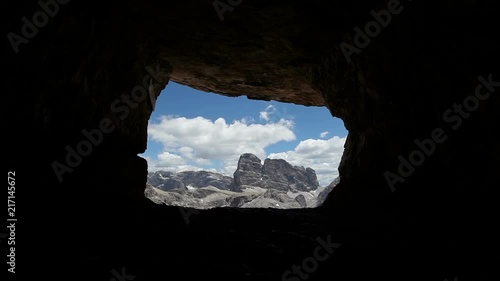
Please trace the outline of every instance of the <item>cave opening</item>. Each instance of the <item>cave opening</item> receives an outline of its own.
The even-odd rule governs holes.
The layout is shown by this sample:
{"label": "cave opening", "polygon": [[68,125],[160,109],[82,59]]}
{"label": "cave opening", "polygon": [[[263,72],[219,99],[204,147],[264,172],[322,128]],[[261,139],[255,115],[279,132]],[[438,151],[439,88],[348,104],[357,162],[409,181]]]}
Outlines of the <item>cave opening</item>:
{"label": "cave opening", "polygon": [[208,209],[221,207],[297,209],[318,207],[323,203],[329,193],[339,181],[338,168],[344,149],[347,132],[342,120],[332,116],[325,106],[306,106],[280,102],[249,99],[245,96],[231,97],[202,91],[171,81],[159,96],[149,120],[147,149],[141,156],[148,161],[148,173],[145,196],[155,203],[197,209]]}

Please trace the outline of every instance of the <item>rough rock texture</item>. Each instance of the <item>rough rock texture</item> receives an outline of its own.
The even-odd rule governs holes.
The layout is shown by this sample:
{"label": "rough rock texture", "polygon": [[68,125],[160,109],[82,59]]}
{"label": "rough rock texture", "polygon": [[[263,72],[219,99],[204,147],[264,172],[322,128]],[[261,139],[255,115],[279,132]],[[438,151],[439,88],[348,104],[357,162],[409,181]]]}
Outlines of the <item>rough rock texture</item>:
{"label": "rough rock texture", "polygon": [[221,174],[207,171],[186,171],[177,173],[166,171],[158,171],[149,174],[147,179],[148,183],[162,190],[167,191],[173,189],[186,189],[188,185],[195,188],[202,187],[213,186],[219,189],[226,190],[230,190],[233,182],[232,178]]}
{"label": "rough rock texture", "polygon": [[240,156],[236,170],[234,173],[234,190],[240,190],[246,186],[256,186],[268,189],[275,189],[283,191],[308,191],[315,190],[319,185],[314,169],[301,167],[293,166],[285,160],[281,159],[265,159],[263,165],[258,157],[249,153],[247,153]]}
{"label": "rough rock texture", "polygon": [[290,199],[286,194],[286,193],[281,190],[271,189],[272,188],[268,189],[264,195],[265,198],[270,198],[282,203],[284,203],[290,200]]}
{"label": "rough rock texture", "polygon": [[193,187],[200,187],[213,186],[219,189],[230,190],[233,180],[231,177],[222,175],[218,173],[211,172],[205,171],[187,171],[181,172],[179,174],[183,180],[184,183]]}
{"label": "rough rock texture", "polygon": [[[240,156],[234,178],[217,173],[205,171],[185,171],[176,173],[168,171],[158,171],[149,173],[146,184],[165,192],[153,192],[149,191],[145,193],[153,202],[174,206],[179,206],[203,209],[219,207],[243,207],[266,208],[277,208],[281,209],[313,207],[317,205],[317,192],[311,193],[317,189],[318,183],[315,172],[312,168],[294,167],[284,160],[266,159],[263,166],[260,159],[253,154],[247,153]],[[302,194],[295,194],[298,192],[307,192],[307,200]],[[290,190],[294,194],[288,194]],[[326,199],[326,193],[322,194]]]}
{"label": "rough rock texture", "polygon": [[332,192],[335,187],[340,181],[340,177],[337,177],[327,186],[318,194],[317,199],[317,204],[318,206],[322,205],[325,200],[326,200],[328,195]]}
{"label": "rough rock texture", "polygon": [[286,193],[280,190],[255,188],[249,187],[242,191],[238,192],[218,189],[213,187],[205,187],[185,190],[183,189],[173,189],[166,191],[148,184],[145,193],[146,197],[156,204],[163,204],[169,206],[175,206],[187,208],[193,208],[203,210],[215,208],[262,208],[285,209],[310,208],[316,207],[317,203],[316,196],[310,193]]}
{"label": "rough rock texture", "polygon": [[174,189],[183,190],[188,190],[181,178],[177,177],[174,173],[166,171],[158,171],[153,173],[148,174],[147,184],[149,184],[157,188],[165,191],[169,191]]}
{"label": "rough rock texture", "polygon": [[303,167],[293,166],[283,159],[266,159],[263,166],[259,157],[249,153],[246,153],[240,156],[236,170],[233,174],[234,178],[213,172],[205,171],[185,171],[176,173],[167,171],[157,171],[148,174],[147,182],[152,185],[162,190],[167,191],[174,189],[184,189],[188,186],[196,188],[212,186],[224,190],[240,191],[247,186],[255,186],[270,189],[277,189],[285,192],[289,190],[294,192],[315,190],[319,185],[315,171],[308,167],[307,169]]}
{"label": "rough rock texture", "polygon": [[245,203],[249,202],[249,198],[245,196],[241,196],[237,197],[231,197],[229,200],[229,207],[239,208],[243,206]]}
{"label": "rough rock texture", "polygon": [[[164,280],[181,274],[184,280],[279,280],[290,269],[312,255],[321,237],[341,244],[306,280],[455,280],[487,280],[498,274],[487,249],[493,249],[500,234],[494,225],[498,211],[495,193],[500,182],[499,106],[499,55],[497,3],[491,0],[425,1],[358,1],[228,1],[234,4],[220,19],[211,0],[163,1],[142,0],[114,1],[62,1],[50,16],[40,16],[40,0],[4,2],[4,61],[3,113],[6,166],[16,172],[16,211],[19,221],[16,231],[17,278],[27,281],[33,272],[54,280],[111,280],[124,272],[140,280]],[[147,162],[137,155],[146,150],[148,121],[157,96],[170,80],[222,95],[282,101],[312,106],[326,106],[334,116],[341,118],[349,132],[339,170],[341,181],[319,209],[294,211],[260,210],[213,210],[196,213],[173,207],[158,206],[143,196],[147,177]],[[384,27],[368,31],[374,37],[364,41],[354,28],[361,30],[389,5],[398,11]],[[398,168],[410,155],[417,164],[414,170]],[[341,50],[342,41],[351,45],[350,63]],[[386,171],[401,176],[389,186]],[[427,153],[415,153],[425,139]],[[35,14],[38,28],[27,26]],[[440,141],[432,150],[428,138]]]}
{"label": "rough rock texture", "polygon": [[300,205],[301,208],[307,208],[307,203],[305,198],[304,195],[301,194],[297,196],[293,199]]}
{"label": "rough rock texture", "polygon": [[242,185],[261,186],[262,176],[262,164],[260,159],[256,156],[250,153],[247,153],[240,156],[237,166],[237,168],[233,175],[234,183],[233,190],[241,190]]}
{"label": "rough rock texture", "polygon": [[268,178],[268,187],[275,185],[279,186],[282,185],[288,185],[290,190],[295,191],[306,191],[315,190],[319,185],[315,172],[315,171],[310,168],[305,169],[304,167],[293,166],[283,159],[265,159],[262,169],[262,174]]}

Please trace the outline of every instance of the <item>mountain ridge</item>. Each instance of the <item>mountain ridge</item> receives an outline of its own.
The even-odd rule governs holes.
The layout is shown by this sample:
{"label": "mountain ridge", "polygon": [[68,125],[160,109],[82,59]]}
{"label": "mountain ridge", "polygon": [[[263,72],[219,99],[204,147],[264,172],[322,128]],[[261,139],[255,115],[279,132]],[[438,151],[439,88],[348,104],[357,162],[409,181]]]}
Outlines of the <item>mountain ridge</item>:
{"label": "mountain ridge", "polygon": [[[324,201],[325,193],[319,191],[320,186],[314,168],[292,165],[283,159],[272,159],[268,158],[262,161],[252,153],[244,153],[239,158],[237,167],[232,177],[209,171],[185,171],[181,172],[157,171],[148,173],[147,186],[145,193],[147,197],[157,203],[187,207],[199,208],[228,207],[256,207],[287,208],[299,208],[316,207]],[[332,183],[328,186],[329,190],[333,189]],[[322,197],[318,198],[321,193]]]}

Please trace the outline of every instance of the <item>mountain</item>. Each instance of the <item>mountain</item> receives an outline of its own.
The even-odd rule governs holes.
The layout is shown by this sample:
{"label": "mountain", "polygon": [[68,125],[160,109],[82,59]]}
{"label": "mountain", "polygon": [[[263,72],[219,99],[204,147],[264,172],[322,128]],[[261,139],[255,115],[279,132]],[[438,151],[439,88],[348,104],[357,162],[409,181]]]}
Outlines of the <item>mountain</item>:
{"label": "mountain", "polygon": [[268,189],[271,188],[283,191],[309,191],[317,189],[319,186],[315,171],[310,168],[305,169],[305,167],[293,166],[283,159],[265,159],[263,166],[260,159],[257,156],[247,153],[240,156],[236,170],[234,173],[234,185],[233,190],[241,190],[249,186],[256,186]]}
{"label": "mountain", "polygon": [[304,208],[318,206],[318,196],[325,193],[320,191],[316,174],[313,169],[300,166],[294,166],[282,159],[265,159],[263,163],[256,155],[246,153],[240,156],[236,170],[232,177],[208,171],[187,171],[181,172],[157,171],[148,174],[147,187],[145,193],[148,198],[157,203],[177,206],[199,208],[229,207],[256,208]]}
{"label": "mountain", "polygon": [[328,195],[340,181],[340,177],[337,177],[324,189],[318,194],[317,200],[317,204],[320,205],[325,201]]}
{"label": "mountain", "polygon": [[233,184],[233,178],[217,173],[206,171],[186,171],[177,173],[166,171],[157,171],[148,175],[148,183],[155,187],[164,191],[177,190],[188,190],[188,187],[198,188],[202,187],[213,186],[219,189],[226,190],[230,190]]}

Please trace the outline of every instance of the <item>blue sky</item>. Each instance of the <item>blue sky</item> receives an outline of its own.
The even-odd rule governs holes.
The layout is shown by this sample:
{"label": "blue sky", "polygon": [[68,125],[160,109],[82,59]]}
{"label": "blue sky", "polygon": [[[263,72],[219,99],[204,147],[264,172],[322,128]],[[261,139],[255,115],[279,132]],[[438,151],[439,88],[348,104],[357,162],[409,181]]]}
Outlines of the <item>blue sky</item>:
{"label": "blue sky", "polygon": [[279,158],[287,160],[291,164],[315,169],[322,187],[328,184],[338,175],[337,167],[340,161],[347,132],[341,119],[333,118],[326,107],[308,107],[287,103],[251,100],[245,97],[230,97],[199,91],[171,81],[158,97],[155,110],[149,120],[148,133],[148,149],[141,156],[147,159],[150,171],[161,170],[177,171],[192,170],[209,170],[232,176],[237,164],[239,156],[244,153],[253,153],[263,160],[267,158]]}

